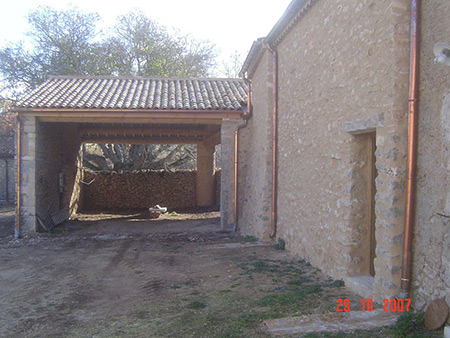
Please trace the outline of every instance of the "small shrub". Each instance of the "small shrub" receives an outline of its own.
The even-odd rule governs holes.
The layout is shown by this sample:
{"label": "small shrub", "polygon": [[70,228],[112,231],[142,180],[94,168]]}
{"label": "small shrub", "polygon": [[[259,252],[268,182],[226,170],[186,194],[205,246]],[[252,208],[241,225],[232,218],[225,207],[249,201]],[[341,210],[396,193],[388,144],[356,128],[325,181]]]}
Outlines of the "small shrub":
{"label": "small shrub", "polygon": [[244,241],[247,242],[254,242],[259,241],[257,240],[259,239],[254,236],[248,235],[244,237]]}
{"label": "small shrub", "polygon": [[341,279],[339,280],[334,280],[331,284],[332,287],[343,287],[345,286],[345,282]]}
{"label": "small shrub", "polygon": [[424,312],[417,313],[411,312],[404,312],[397,320],[395,326],[392,327],[392,332],[395,338],[418,337],[424,337],[420,333],[424,328],[423,322],[424,318]]}
{"label": "small shrub", "polygon": [[276,244],[274,246],[276,250],[285,250],[285,248],[286,244],[284,240],[280,238],[278,238],[278,240]]}

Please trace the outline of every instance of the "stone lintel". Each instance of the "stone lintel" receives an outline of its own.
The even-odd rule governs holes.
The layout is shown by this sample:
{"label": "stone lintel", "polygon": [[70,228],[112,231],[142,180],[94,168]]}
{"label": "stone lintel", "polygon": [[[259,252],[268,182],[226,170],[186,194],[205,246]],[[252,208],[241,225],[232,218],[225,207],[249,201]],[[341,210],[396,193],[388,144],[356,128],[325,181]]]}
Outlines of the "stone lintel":
{"label": "stone lintel", "polygon": [[349,133],[353,135],[357,135],[366,133],[375,132],[377,128],[384,127],[384,114],[380,113],[362,118],[344,122],[343,121],[341,131]]}

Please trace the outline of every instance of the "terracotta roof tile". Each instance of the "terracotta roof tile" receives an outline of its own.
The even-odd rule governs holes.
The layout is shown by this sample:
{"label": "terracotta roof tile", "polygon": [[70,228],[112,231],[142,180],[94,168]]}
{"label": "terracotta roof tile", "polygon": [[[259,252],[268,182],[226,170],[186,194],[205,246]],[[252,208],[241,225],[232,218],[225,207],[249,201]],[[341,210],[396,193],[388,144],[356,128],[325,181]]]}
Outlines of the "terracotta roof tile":
{"label": "terracotta roof tile", "polygon": [[118,77],[52,77],[37,88],[26,94],[15,107],[19,109],[105,109],[186,110],[241,110],[246,103],[247,95],[247,87],[243,80],[237,79],[181,78],[150,78],[132,77],[128,78]]}

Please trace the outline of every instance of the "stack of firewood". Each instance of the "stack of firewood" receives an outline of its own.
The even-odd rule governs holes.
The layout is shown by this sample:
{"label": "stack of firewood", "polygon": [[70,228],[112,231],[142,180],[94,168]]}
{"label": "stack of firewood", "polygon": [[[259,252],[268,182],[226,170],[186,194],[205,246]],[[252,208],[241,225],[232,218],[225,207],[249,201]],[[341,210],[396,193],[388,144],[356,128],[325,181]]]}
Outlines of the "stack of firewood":
{"label": "stack of firewood", "polygon": [[167,206],[172,209],[177,208],[194,207],[196,199],[196,171],[179,171],[175,172],[155,171],[147,171],[116,173],[98,172],[86,171],[84,177],[84,182],[88,183],[94,180],[90,185],[82,185],[83,193],[83,205],[85,210],[109,210],[146,209],[157,204]]}

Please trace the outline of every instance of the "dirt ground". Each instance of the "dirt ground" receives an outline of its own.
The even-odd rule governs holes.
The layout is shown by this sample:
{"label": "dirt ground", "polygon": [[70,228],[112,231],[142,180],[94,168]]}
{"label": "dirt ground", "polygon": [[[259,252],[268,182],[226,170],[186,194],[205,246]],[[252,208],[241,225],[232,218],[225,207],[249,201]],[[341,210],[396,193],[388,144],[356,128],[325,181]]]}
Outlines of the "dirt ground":
{"label": "dirt ground", "polygon": [[336,311],[336,298],[349,298],[356,309],[361,299],[346,290],[341,281],[333,281],[307,263],[270,244],[261,243],[254,238],[241,236],[237,233],[220,231],[219,213],[211,213],[167,215],[155,220],[146,219],[143,214],[100,214],[82,215],[48,233],[16,240],[12,238],[13,211],[0,209],[0,337],[266,337],[262,324],[264,319],[293,315]]}

